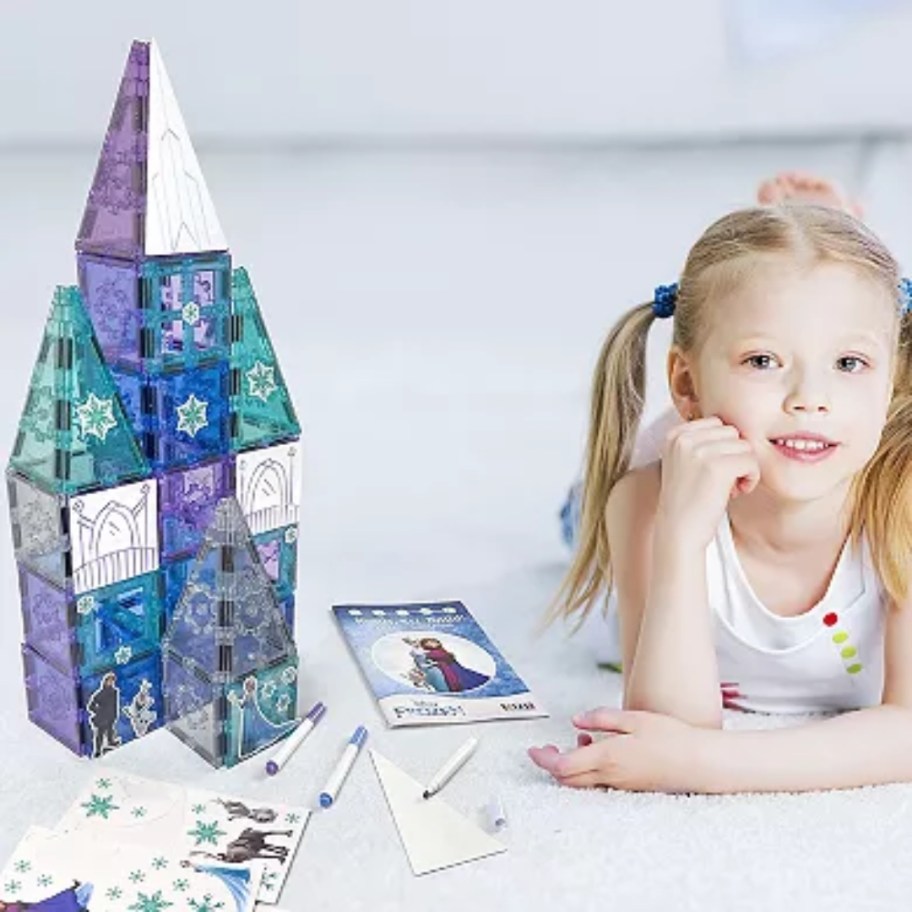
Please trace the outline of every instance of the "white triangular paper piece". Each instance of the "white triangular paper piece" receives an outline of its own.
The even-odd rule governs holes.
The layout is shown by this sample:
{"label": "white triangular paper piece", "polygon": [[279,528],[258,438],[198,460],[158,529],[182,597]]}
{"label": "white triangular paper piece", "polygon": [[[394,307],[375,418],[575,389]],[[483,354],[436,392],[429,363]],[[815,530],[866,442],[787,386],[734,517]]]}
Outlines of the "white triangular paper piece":
{"label": "white triangular paper piece", "polygon": [[424,787],[397,766],[374,750],[370,750],[373,764],[414,874],[419,875],[505,851],[507,847],[449,806],[437,794],[428,800],[423,798]]}
{"label": "white triangular paper piece", "polygon": [[156,43],[150,41],[149,78],[147,191],[145,231],[145,253],[150,256],[227,250],[227,244],[172,87]]}

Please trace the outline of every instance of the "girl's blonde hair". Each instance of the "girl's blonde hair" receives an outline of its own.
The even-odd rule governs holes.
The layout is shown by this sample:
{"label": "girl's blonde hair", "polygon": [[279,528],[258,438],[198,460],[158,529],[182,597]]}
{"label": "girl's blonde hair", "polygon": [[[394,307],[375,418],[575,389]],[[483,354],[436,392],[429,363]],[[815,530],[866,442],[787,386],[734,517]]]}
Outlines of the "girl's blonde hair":
{"label": "girl's blonde hair", "polygon": [[[849,504],[849,531],[856,545],[865,532],[876,568],[887,592],[896,604],[904,599],[910,583],[909,558],[912,551],[912,319],[904,313],[897,263],[879,239],[859,221],[839,210],[807,205],[743,209],[725,216],[708,228],[689,253],[679,281],[673,320],[673,343],[686,353],[701,343],[706,303],[736,289],[749,275],[759,256],[789,256],[802,265],[828,261],[852,265],[879,285],[896,302],[899,326],[893,397],[877,451],[853,481]],[[603,344],[594,373],[577,550],[551,610],[551,618],[576,616],[580,624],[598,599],[611,588],[613,577],[605,511],[612,489],[628,469],[644,401],[646,341],[654,316],[652,301],[633,308],[616,323]]]}

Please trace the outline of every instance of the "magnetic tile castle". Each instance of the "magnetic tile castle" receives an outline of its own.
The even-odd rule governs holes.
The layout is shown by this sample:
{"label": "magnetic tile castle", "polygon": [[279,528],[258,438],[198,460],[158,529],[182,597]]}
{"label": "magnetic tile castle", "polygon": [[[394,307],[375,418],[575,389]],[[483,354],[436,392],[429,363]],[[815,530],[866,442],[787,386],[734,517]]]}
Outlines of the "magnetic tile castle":
{"label": "magnetic tile castle", "polygon": [[30,719],[77,753],[96,757],[165,723],[214,765],[233,764],[281,736],[295,716],[297,656],[292,638],[300,493],[300,429],[246,270],[232,267],[231,256],[157,47],[151,42],[133,42],[76,241],[79,286],[56,288],[7,473],[24,627],[23,657]]}

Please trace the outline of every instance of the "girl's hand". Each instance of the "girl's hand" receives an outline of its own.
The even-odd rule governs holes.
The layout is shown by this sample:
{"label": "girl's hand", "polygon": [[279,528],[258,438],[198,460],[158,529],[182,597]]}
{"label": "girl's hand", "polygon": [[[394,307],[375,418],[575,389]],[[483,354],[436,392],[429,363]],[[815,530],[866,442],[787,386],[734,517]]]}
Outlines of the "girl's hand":
{"label": "girl's hand", "polygon": [[730,499],[741,493],[749,493],[755,488],[760,479],[759,466],[750,443],[742,438],[736,428],[714,416],[690,421],[673,428],[667,435],[662,457],[662,473],[657,518],[672,527],[676,533],[695,546],[706,547],[711,540]]}
{"label": "girl's hand", "polygon": [[[576,749],[562,752],[554,745],[530,748],[528,754],[535,764],[550,773],[560,784],[576,788],[603,786],[632,791],[693,792],[704,791],[702,784],[707,777],[704,746],[716,732],[691,726],[670,716],[644,711],[626,711],[602,707],[573,717],[573,725],[582,731],[578,736]],[[588,732],[606,732],[606,737],[596,740]]]}

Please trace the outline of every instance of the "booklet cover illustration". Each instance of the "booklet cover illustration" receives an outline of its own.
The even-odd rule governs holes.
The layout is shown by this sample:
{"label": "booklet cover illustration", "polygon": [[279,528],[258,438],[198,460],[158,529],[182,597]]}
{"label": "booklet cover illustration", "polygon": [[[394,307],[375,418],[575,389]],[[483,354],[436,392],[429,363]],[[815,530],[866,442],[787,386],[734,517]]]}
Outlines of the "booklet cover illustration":
{"label": "booklet cover illustration", "polygon": [[461,601],[383,605],[350,604],[333,606],[333,613],[368,682],[390,727],[548,716],[546,712]]}

